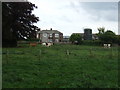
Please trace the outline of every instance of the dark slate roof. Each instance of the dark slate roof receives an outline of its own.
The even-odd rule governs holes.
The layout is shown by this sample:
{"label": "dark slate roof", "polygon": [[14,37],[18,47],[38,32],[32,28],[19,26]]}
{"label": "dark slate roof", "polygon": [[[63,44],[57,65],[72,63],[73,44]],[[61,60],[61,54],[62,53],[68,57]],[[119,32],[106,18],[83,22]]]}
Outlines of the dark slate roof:
{"label": "dark slate roof", "polygon": [[43,30],[38,32],[39,33],[48,33],[50,34],[55,33],[57,34],[62,33],[57,30]]}

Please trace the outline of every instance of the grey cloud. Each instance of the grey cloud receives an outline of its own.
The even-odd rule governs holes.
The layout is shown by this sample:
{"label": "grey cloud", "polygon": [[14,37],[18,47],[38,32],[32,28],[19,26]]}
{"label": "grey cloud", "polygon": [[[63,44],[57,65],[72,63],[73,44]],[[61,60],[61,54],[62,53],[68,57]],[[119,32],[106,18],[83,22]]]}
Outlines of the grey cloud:
{"label": "grey cloud", "polygon": [[80,5],[79,4],[77,5],[74,3],[78,1],[73,1],[75,2],[70,2],[70,7],[73,8],[77,13],[81,12],[79,11]]}
{"label": "grey cloud", "polygon": [[87,10],[91,9],[96,10],[101,10],[99,11],[104,10],[114,10],[118,8],[118,3],[116,2],[81,2],[83,3],[79,2],[84,9],[89,9]]}
{"label": "grey cloud", "polygon": [[59,18],[59,19],[68,23],[71,23],[73,21],[71,19],[64,15]]}
{"label": "grey cloud", "polygon": [[117,16],[118,12],[117,14],[118,10],[118,3],[116,2],[78,2],[77,6],[75,3],[77,2],[71,2],[70,6],[75,9],[77,13],[81,12],[79,10],[79,8],[83,8],[90,16],[91,14],[91,19],[95,20],[99,20],[98,21],[102,19],[104,20],[111,21],[117,21],[118,19],[117,20],[118,17]]}
{"label": "grey cloud", "polygon": [[87,3],[89,2],[85,3],[81,3],[82,8],[92,15],[94,15],[98,16],[99,20],[104,19],[102,20],[113,21],[117,21],[118,16],[117,18],[117,16],[118,12],[117,14],[118,10],[118,3],[116,2],[93,2]]}

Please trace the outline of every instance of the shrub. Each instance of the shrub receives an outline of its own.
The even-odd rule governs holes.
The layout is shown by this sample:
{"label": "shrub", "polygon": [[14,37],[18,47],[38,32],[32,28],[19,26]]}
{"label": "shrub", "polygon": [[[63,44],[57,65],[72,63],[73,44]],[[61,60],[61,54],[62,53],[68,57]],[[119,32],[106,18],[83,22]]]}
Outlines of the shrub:
{"label": "shrub", "polygon": [[72,44],[81,44],[82,42],[82,38],[80,34],[72,34],[70,37],[70,42],[71,40]]}
{"label": "shrub", "polygon": [[27,39],[27,41],[37,42],[41,41],[40,42],[42,41],[39,39],[34,38],[30,39]]}
{"label": "shrub", "polygon": [[113,32],[109,30],[104,33],[102,34],[99,34],[99,38],[102,42],[107,43],[115,43],[117,39],[117,38],[114,32]]}
{"label": "shrub", "polygon": [[102,42],[99,40],[84,40],[82,44],[85,45],[93,45],[98,46],[102,45]]}

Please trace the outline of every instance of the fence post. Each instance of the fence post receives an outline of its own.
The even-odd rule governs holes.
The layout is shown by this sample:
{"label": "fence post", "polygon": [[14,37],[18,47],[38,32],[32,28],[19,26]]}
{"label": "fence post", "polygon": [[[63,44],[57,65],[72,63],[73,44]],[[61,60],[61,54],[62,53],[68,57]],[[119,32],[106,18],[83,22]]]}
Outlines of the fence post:
{"label": "fence post", "polygon": [[67,57],[69,60],[69,53],[70,55],[69,50],[66,51]]}
{"label": "fence post", "polygon": [[113,50],[111,46],[111,58],[113,58]]}
{"label": "fence post", "polygon": [[39,61],[41,57],[41,50],[39,50]]}
{"label": "fence post", "polygon": [[6,55],[7,63],[8,65],[8,54],[9,54],[8,50],[6,50]]}
{"label": "fence post", "polygon": [[92,52],[91,47],[89,50],[89,53],[91,56]]}
{"label": "fence post", "polygon": [[66,53],[67,53],[68,56],[69,54],[69,50],[68,49]]}
{"label": "fence post", "polygon": [[89,50],[90,56],[94,56],[93,51],[93,49],[91,47]]}

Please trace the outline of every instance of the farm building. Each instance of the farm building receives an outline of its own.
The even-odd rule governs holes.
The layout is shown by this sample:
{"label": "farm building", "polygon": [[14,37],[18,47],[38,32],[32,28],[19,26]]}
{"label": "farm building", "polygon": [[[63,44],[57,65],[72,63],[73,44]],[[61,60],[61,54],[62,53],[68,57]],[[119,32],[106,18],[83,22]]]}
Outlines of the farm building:
{"label": "farm building", "polygon": [[84,40],[92,40],[92,29],[87,28],[85,29],[84,30]]}
{"label": "farm building", "polygon": [[98,40],[99,39],[97,34],[92,34],[92,40]]}
{"label": "farm building", "polygon": [[72,33],[75,34],[80,34],[82,36],[82,40],[97,40],[98,38],[97,34],[93,34],[92,31],[92,29],[86,28],[85,30],[84,28],[84,33]]}
{"label": "farm building", "polygon": [[52,30],[52,28],[49,30],[43,30],[37,31],[36,37],[38,38],[36,39],[40,39],[42,43],[46,42],[45,43],[51,42],[52,43],[57,43],[62,42],[63,38],[63,33],[62,33],[57,30]]}
{"label": "farm building", "polygon": [[70,36],[63,36],[63,42],[64,42],[68,43],[69,41]]}

